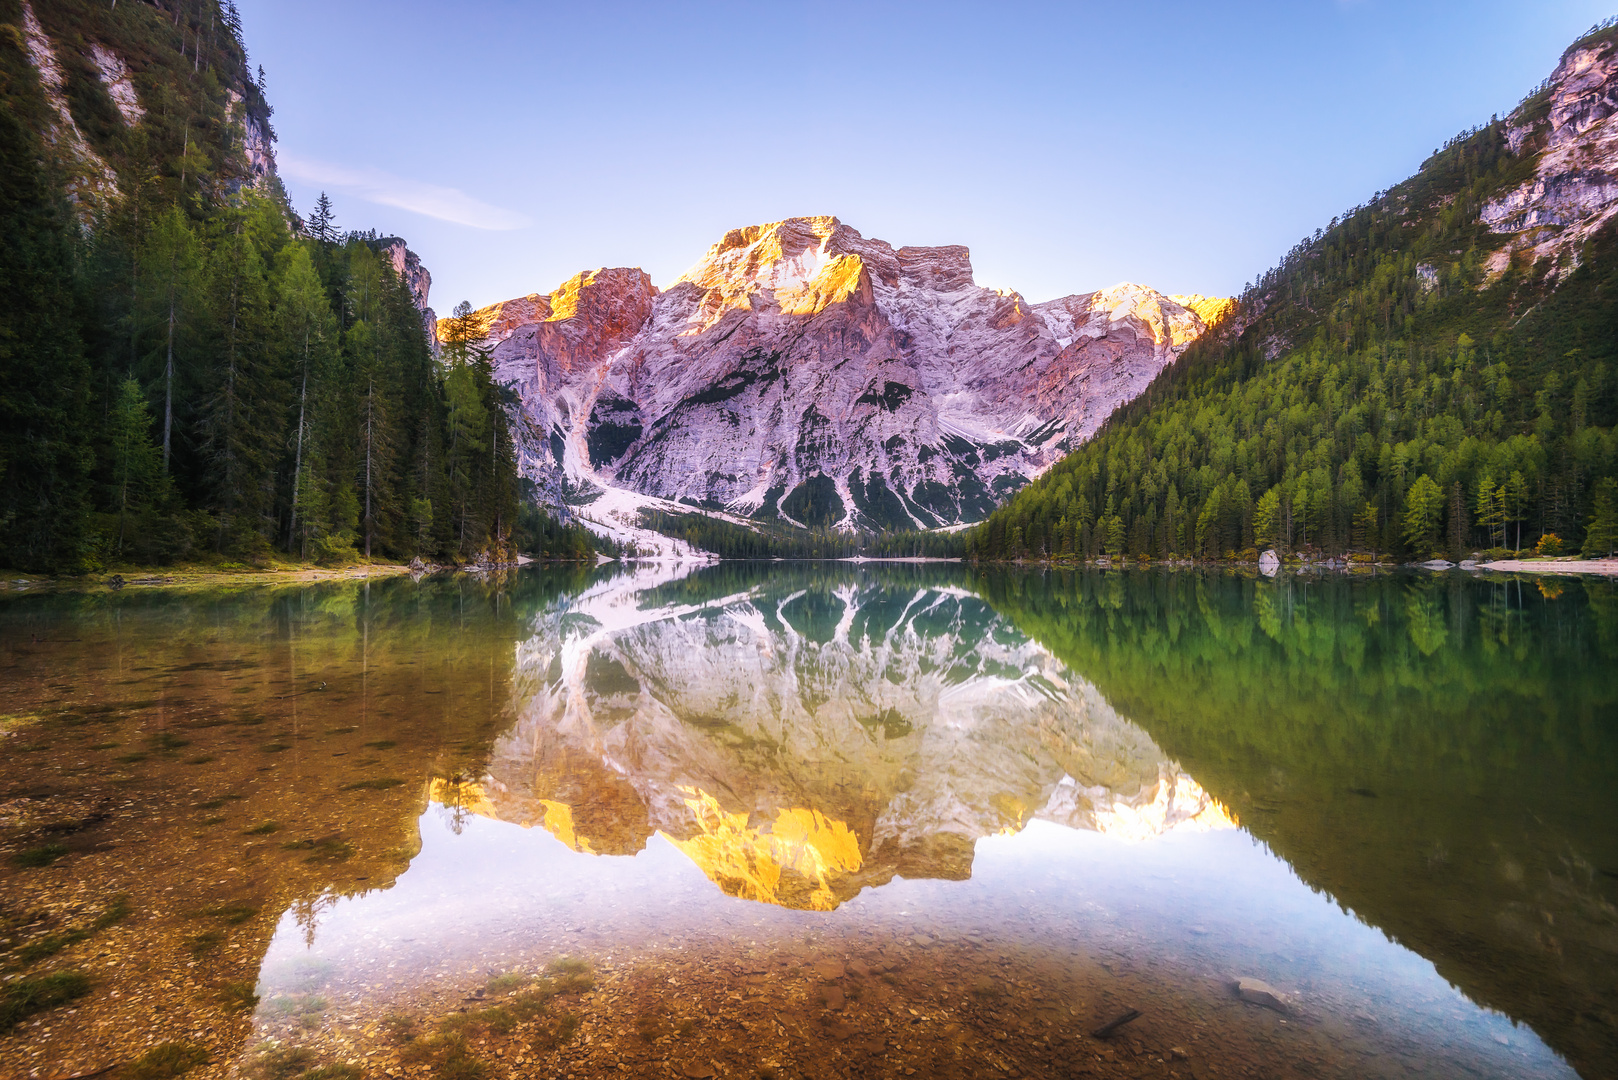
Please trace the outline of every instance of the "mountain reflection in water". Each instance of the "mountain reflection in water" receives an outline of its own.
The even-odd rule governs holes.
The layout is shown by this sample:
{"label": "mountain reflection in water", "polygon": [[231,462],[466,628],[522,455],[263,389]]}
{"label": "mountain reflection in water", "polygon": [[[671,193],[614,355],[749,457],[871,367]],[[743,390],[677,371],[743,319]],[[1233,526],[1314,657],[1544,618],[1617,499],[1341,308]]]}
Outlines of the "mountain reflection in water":
{"label": "mountain reflection in water", "polygon": [[513,690],[517,723],[494,743],[485,781],[462,796],[477,812],[526,825],[542,825],[577,851],[629,855],[660,832],[731,896],[823,911],[893,877],[967,879],[978,838],[1021,829],[1034,818],[1136,838],[1175,828],[1230,827],[1228,816],[1137,727],[1118,716],[1095,690],[972,594],[950,585],[907,584],[869,575],[777,571],[731,593],[698,599],[645,582],[606,582],[536,621],[534,635],[519,647]]}
{"label": "mountain reflection in water", "polygon": [[[82,969],[92,981],[69,1023],[50,1011],[0,1037],[0,1058],[51,1080],[134,1058],[151,1042],[200,1042],[212,1060],[197,1074],[287,1080],[324,1065],[329,1076],[798,1075],[1561,1076],[1614,1074],[1618,997],[1618,601],[1611,584],[1487,582],[1460,575],[1259,580],[1222,574],[978,571],[954,565],[724,564],[706,569],[531,570],[485,584],[428,580],[240,593],[30,599],[0,606],[0,648],[11,687],[0,838],[14,852],[60,835],[69,854],[43,870],[0,865],[12,976]],[[1290,998],[1286,1014],[1240,1002],[1233,977],[1260,977]],[[1088,1033],[1128,1007],[1145,1014],[1108,1041]]]}

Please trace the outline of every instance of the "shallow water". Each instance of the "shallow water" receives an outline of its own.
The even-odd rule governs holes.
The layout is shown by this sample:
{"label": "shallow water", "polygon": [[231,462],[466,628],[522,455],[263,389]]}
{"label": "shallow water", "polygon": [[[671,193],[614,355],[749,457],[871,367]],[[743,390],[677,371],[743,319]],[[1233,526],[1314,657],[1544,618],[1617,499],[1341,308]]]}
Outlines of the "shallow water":
{"label": "shallow water", "polygon": [[[977,572],[956,565],[726,564],[702,570],[527,571],[488,583],[435,579],[199,593],[25,598],[0,606],[0,827],[5,979],[80,996],[25,1016],[0,1042],[4,1074],[59,1079],[121,1064],[128,1076],[199,1062],[190,1075],[351,1076],[1606,1076],[1618,1071],[1618,603],[1611,583],[1399,576],[1256,579],[1220,574]],[[1274,989],[1274,1008],[1237,997],[1244,976]],[[1103,1039],[1092,1032],[1129,1009],[1142,1014]]]}

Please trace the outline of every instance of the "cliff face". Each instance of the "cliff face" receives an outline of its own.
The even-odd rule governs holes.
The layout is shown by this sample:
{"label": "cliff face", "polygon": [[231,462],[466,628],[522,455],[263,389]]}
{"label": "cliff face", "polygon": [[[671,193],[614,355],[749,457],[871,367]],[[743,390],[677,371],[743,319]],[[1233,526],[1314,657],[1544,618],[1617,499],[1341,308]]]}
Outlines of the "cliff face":
{"label": "cliff face", "polygon": [[1493,232],[1512,235],[1512,240],[1490,259],[1490,270],[1501,273],[1517,253],[1531,249],[1533,260],[1549,259],[1550,272],[1560,279],[1579,265],[1583,244],[1618,212],[1618,129],[1611,120],[1618,106],[1618,28],[1582,38],[1565,52],[1544,90],[1530,98],[1508,119],[1507,138],[1514,153],[1537,153],[1533,178],[1486,204],[1481,217]]}
{"label": "cliff face", "polygon": [[806,526],[916,528],[976,520],[1097,428],[1223,313],[1226,301],[1168,296],[1130,283],[1032,306],[1019,295],[976,286],[966,247],[894,248],[830,218],[812,216],[731,231],[669,289],[659,292],[639,269],[604,269],[578,275],[549,296],[534,294],[478,312],[499,379],[517,389],[528,430],[522,449],[524,472],[540,482],[560,480],[579,500],[625,491],[761,518],[779,517]]}
{"label": "cliff face", "polygon": [[802,588],[780,578],[706,602],[659,596],[656,588],[675,572],[660,567],[605,583],[538,619],[528,644],[519,645],[513,703],[516,725],[495,742],[477,806],[482,813],[548,829],[576,850],[602,855],[634,853],[659,831],[734,896],[823,910],[891,877],[969,878],[975,840],[1043,818],[1071,827],[1142,837],[1173,829],[1229,826],[1225,812],[1140,729],[1117,714],[1097,692],[968,592],[863,574]]}
{"label": "cliff face", "polygon": [[246,185],[275,189],[274,135],[263,93],[250,77],[235,11],[210,0],[182,5],[170,0],[114,5],[21,0],[15,34],[36,85],[9,84],[7,94],[44,136],[47,153],[86,225],[130,187],[136,170],[151,170],[155,162],[213,196],[231,194]]}
{"label": "cliff face", "polygon": [[437,315],[429,305],[431,276],[416,253],[408,249],[406,241],[398,237],[387,237],[374,242],[377,251],[387,258],[394,271],[404,282],[408,288],[414,305],[422,314],[423,327],[429,342],[437,346]]}

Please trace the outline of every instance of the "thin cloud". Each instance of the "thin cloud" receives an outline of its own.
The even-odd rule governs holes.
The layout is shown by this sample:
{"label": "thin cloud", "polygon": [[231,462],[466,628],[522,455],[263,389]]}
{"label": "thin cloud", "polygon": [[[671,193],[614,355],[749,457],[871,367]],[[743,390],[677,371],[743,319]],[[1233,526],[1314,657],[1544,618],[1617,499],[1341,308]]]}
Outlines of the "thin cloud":
{"label": "thin cloud", "polygon": [[525,215],[488,204],[457,189],[430,184],[401,177],[374,168],[355,168],[289,155],[283,152],[278,157],[277,165],[282,173],[297,179],[347,193],[377,204],[402,209],[436,219],[475,228],[494,231],[510,231],[528,226],[532,221]]}

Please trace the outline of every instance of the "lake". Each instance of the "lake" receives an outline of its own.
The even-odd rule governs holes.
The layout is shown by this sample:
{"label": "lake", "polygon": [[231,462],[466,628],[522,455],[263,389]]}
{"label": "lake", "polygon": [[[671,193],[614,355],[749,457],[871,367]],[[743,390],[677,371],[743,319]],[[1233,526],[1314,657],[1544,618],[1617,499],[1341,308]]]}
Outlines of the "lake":
{"label": "lake", "polygon": [[1618,1072],[1618,590],[1612,581],[1419,574],[1256,576],[1184,570],[1062,572],[935,563],[723,563],[705,567],[641,564],[284,587],[13,596],[0,603],[0,1063],[6,1078],[242,1076],[261,1080],[516,1076],[829,1077],[1604,1077]]}

